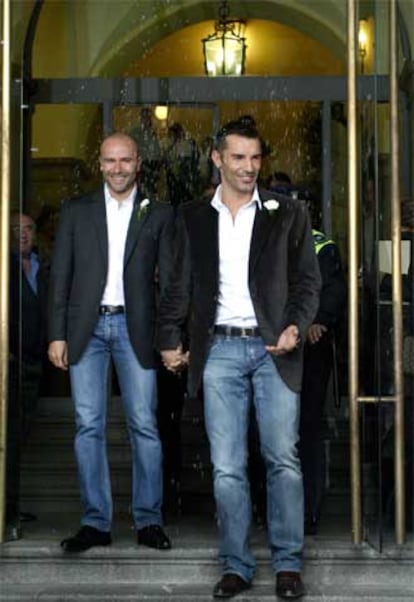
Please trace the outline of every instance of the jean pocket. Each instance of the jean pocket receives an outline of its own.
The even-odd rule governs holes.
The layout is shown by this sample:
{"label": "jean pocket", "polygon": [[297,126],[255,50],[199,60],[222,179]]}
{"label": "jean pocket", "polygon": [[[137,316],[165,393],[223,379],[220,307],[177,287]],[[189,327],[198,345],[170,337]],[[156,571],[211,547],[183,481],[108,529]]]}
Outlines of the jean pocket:
{"label": "jean pocket", "polygon": [[216,351],[221,347],[223,346],[227,337],[224,335],[214,335],[210,345],[209,350],[210,353]]}

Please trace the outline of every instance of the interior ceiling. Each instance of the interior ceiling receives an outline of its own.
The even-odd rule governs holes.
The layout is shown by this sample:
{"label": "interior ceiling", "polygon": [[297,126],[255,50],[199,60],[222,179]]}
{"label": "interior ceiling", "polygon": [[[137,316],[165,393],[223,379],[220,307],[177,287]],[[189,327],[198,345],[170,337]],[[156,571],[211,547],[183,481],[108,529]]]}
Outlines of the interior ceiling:
{"label": "interior ceiling", "polygon": [[[248,19],[245,33],[247,45],[245,75],[250,76],[295,76],[318,75],[344,75],[346,71],[346,55],[338,58],[320,42],[288,26],[272,21]],[[165,77],[186,76],[195,77],[204,75],[204,63],[203,50],[201,41],[214,31],[214,22],[204,21],[179,30],[165,37],[153,46],[142,56],[136,55],[130,65],[123,73],[122,77]]]}
{"label": "interior ceiling", "polygon": [[[94,76],[114,77],[122,73],[133,58],[144,53],[162,39],[174,32],[188,26],[207,20],[217,19],[219,2],[205,1],[167,1],[140,3],[144,6],[140,13],[140,19],[137,24],[137,2],[131,8],[106,41],[102,49],[102,53],[91,69]],[[247,19],[257,19],[274,21],[294,28],[300,32],[317,40],[333,52],[338,58],[343,56],[345,51],[345,15],[343,11],[344,3],[330,0],[316,0],[310,1],[288,0],[283,1],[269,0],[248,0],[241,2],[230,2],[231,16]]]}
{"label": "interior ceiling", "polygon": [[[215,20],[218,16],[219,1],[214,0],[116,0],[117,11],[113,11],[114,2],[91,0],[59,0],[44,0],[37,29],[33,55],[36,77],[121,77],[136,56],[141,56],[156,44],[170,35],[189,26]],[[246,19],[272,21],[292,28],[310,38],[317,40],[338,58],[342,58],[345,52],[346,22],[343,0],[236,0],[229,3],[232,16]]]}

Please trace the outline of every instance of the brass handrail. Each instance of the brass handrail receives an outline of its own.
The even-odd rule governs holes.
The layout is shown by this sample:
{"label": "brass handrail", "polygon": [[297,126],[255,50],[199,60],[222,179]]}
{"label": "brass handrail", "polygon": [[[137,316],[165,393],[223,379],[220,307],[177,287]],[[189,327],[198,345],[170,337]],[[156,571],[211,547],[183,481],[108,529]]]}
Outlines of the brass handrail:
{"label": "brass handrail", "polygon": [[398,13],[397,0],[390,0],[389,11],[390,65],[390,133],[391,175],[391,217],[392,239],[392,296],[393,308],[394,388],[395,403],[394,412],[394,448],[395,502],[395,538],[397,544],[403,544],[405,540],[405,490],[404,467],[404,391],[402,357],[403,336],[402,315],[401,238],[400,179],[399,110],[398,67],[399,46],[398,41]]}
{"label": "brass handrail", "polygon": [[8,376],[9,339],[8,333],[9,289],[9,223],[10,201],[10,86],[11,82],[10,75],[10,0],[3,0],[3,7],[2,16],[3,20],[2,37],[3,60],[2,69],[1,142],[2,153],[1,162],[1,193],[0,226],[1,237],[0,248],[0,542],[4,540],[5,506],[6,455]]}
{"label": "brass handrail", "polygon": [[349,278],[348,284],[349,310],[348,335],[349,345],[349,393],[350,415],[350,446],[352,539],[355,544],[360,543],[362,535],[361,504],[360,432],[359,427],[358,386],[359,381],[358,366],[359,355],[358,350],[359,331],[358,326],[358,303],[359,299],[358,282],[358,177],[357,169],[358,161],[357,126],[357,25],[356,4],[355,0],[347,0],[347,88],[348,142],[348,180],[349,196],[348,219],[349,223],[348,232]]}

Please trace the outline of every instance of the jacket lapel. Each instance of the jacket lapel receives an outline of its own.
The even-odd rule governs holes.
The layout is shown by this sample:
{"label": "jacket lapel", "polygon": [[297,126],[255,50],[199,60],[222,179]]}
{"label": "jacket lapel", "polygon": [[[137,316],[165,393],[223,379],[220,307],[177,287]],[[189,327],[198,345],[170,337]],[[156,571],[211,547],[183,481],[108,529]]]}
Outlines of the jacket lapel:
{"label": "jacket lapel", "polygon": [[269,236],[271,229],[275,226],[275,221],[279,218],[275,215],[270,215],[269,211],[262,206],[262,208],[257,207],[254,223],[250,248],[249,267],[249,273],[252,274],[258,259],[265,244]]}
{"label": "jacket lapel", "polygon": [[147,206],[147,209],[144,214],[138,217],[140,196],[139,198],[138,192],[135,197],[133,208],[127,234],[124,256],[124,266],[126,265],[134,250],[138,241],[140,232],[148,217],[151,212],[151,204]]}
{"label": "jacket lapel", "polygon": [[214,283],[217,288],[218,284],[219,264],[219,241],[218,212],[208,203],[205,207],[206,211],[202,213],[202,218],[199,222],[199,229],[197,233],[198,244],[202,250],[202,255],[204,259],[204,266],[206,270],[206,277],[209,281]]}

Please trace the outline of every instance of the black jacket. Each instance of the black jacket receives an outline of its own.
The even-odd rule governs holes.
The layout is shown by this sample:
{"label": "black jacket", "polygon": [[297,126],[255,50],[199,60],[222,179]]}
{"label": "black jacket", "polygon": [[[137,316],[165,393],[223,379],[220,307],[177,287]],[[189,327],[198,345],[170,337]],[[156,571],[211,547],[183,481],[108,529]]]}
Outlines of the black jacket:
{"label": "black jacket", "polygon": [[[260,190],[261,202],[271,199],[278,200],[278,209],[272,212],[264,207],[256,212],[250,248],[249,267],[249,288],[261,334],[266,344],[274,344],[281,333],[289,324],[297,324],[303,341],[308,327],[316,314],[320,285],[320,277],[307,210],[301,203],[290,198]],[[160,311],[160,328],[158,344],[160,349],[175,349],[182,339],[187,317],[190,345],[190,362],[188,378],[188,388],[190,396],[196,396],[213,336],[219,288],[219,258],[218,213],[209,202],[195,202],[179,207],[177,218],[173,278],[161,300]],[[292,390],[299,391],[302,377],[302,344],[297,349],[274,359],[282,378]]]}
{"label": "black jacket", "polygon": [[46,317],[48,265],[40,260],[37,276],[37,294],[31,287],[23,271],[19,256],[12,253],[10,258],[9,321],[9,347],[11,355],[24,360],[39,360],[46,351]]}
{"label": "black jacket", "polygon": [[[98,312],[106,284],[108,267],[108,241],[104,192],[103,188],[96,192],[65,203],[62,208],[51,268],[49,300],[48,341],[63,340],[68,342],[69,363],[76,363],[87,345],[99,316]],[[140,210],[140,198],[136,196],[125,245],[123,281],[124,285],[126,318],[130,340],[139,361],[144,368],[152,368],[156,365],[155,342],[156,312],[156,276],[162,292],[168,280],[172,263],[173,211],[166,203],[152,202],[144,209]]]}

